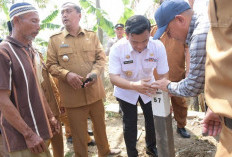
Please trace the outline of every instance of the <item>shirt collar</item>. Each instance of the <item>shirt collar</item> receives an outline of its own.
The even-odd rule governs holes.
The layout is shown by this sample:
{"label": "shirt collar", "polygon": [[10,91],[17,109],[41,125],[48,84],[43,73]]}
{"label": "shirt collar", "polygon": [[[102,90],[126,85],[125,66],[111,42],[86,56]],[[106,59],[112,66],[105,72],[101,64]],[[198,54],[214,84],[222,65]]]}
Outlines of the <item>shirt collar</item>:
{"label": "shirt collar", "polygon": [[[79,31],[77,32],[77,36],[82,35],[80,34],[85,34],[86,32],[86,30],[85,30],[80,27]],[[71,34],[65,29],[64,28],[63,33],[64,37],[66,37]]]}
{"label": "shirt collar", "polygon": [[7,36],[5,40],[21,48],[27,48],[31,47],[31,44],[26,45],[15,39],[10,36]]}
{"label": "shirt collar", "polygon": [[[153,40],[152,37],[150,37],[146,48],[141,52],[143,52],[147,50],[151,49],[151,46],[150,43],[151,45],[150,41]],[[131,52],[133,51],[138,52],[134,50],[131,45],[128,39],[129,47],[129,51]]]}

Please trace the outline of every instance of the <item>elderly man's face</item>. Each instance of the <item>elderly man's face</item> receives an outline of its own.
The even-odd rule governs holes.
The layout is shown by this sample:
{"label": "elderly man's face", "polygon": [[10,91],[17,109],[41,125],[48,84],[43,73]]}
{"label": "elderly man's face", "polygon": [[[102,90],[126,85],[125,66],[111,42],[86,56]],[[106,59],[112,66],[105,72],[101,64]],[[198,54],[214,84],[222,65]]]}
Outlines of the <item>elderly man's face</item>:
{"label": "elderly man's face", "polygon": [[29,41],[32,41],[36,36],[39,32],[40,28],[39,21],[40,21],[39,16],[37,12],[31,12],[24,14],[21,16],[19,18],[20,25],[18,26],[21,28],[17,29],[22,33],[23,38],[24,38]]}
{"label": "elderly man's face", "polygon": [[169,23],[167,28],[166,31],[167,34],[169,38],[173,38],[183,43],[185,43],[186,38],[187,34],[188,28],[185,27],[187,26],[182,23],[184,22],[181,22],[177,19],[175,19],[173,20]]}
{"label": "elderly man's face", "polygon": [[127,39],[128,39],[133,49],[138,52],[142,52],[147,46],[149,40],[150,34],[151,33],[147,30],[146,29],[143,33],[139,34],[125,34],[127,35]]}
{"label": "elderly man's face", "polygon": [[71,5],[66,5],[62,7],[61,11],[62,21],[65,27],[73,27],[77,25],[77,23],[78,25],[81,18],[81,13],[78,13],[76,9]]}

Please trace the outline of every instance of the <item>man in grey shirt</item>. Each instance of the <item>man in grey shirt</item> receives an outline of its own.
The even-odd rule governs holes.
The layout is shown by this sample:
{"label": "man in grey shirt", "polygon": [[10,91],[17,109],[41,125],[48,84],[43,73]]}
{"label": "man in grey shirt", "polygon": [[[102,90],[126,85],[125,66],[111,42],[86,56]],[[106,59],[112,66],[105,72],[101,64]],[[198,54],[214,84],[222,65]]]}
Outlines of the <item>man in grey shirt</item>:
{"label": "man in grey shirt", "polygon": [[178,82],[172,82],[166,79],[159,80],[153,83],[151,87],[158,88],[171,94],[171,95],[189,97],[193,97],[203,92],[204,88],[205,72],[206,43],[206,40],[210,24],[209,23],[208,16],[206,12],[202,12],[199,14],[195,13],[191,8],[188,3],[183,0],[168,0],[164,1],[155,14],[155,19],[159,28],[154,36],[154,40],[160,38],[165,31],[169,37],[174,38],[188,45],[190,54],[190,64],[189,75],[184,79]]}
{"label": "man in grey shirt", "polygon": [[115,25],[115,29],[116,37],[113,38],[109,40],[107,44],[107,48],[105,54],[106,52],[106,56],[109,56],[110,50],[113,45],[118,41],[123,38],[125,33],[124,26],[123,24],[119,23]]}

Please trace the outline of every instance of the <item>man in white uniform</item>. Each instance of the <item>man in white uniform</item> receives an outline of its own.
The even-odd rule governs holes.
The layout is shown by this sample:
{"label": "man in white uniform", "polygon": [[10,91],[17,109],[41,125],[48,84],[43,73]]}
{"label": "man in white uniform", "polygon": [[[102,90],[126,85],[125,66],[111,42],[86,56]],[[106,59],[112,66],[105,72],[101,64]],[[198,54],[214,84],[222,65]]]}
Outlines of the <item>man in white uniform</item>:
{"label": "man in white uniform", "polygon": [[127,153],[129,157],[133,157],[138,156],[138,151],[136,150],[137,128],[137,103],[139,102],[143,111],[145,119],[146,139],[146,153],[155,157],[157,157],[156,141],[155,134],[155,130],[152,112],[151,101],[151,96],[155,91],[150,87],[150,83],[154,81],[153,71],[155,67],[159,75],[159,79],[167,78],[169,69],[168,66],[166,52],[162,42],[150,38],[150,23],[148,19],[143,16],[139,15],[135,15],[128,19],[125,26],[126,30],[126,38],[122,39],[112,46],[109,58],[109,70],[111,83],[115,85],[114,91],[114,95],[118,100],[123,113],[124,137],[127,149]]}

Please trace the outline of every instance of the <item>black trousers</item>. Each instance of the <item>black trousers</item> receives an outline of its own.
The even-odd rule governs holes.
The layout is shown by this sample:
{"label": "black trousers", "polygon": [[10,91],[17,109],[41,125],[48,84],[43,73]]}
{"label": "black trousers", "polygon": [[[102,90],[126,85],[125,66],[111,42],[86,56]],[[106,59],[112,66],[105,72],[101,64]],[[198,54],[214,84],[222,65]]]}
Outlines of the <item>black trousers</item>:
{"label": "black trousers", "polygon": [[[124,138],[127,150],[128,157],[134,157],[138,156],[138,152],[136,148],[137,134],[137,105],[134,105],[117,98],[118,101],[122,110],[123,116],[123,124]],[[155,129],[153,117],[151,102],[144,104],[144,103],[140,97],[139,97],[138,101],[140,104],[143,111],[144,116],[145,120],[145,127],[146,135],[145,139],[146,143],[146,147],[149,148],[156,147]]]}

